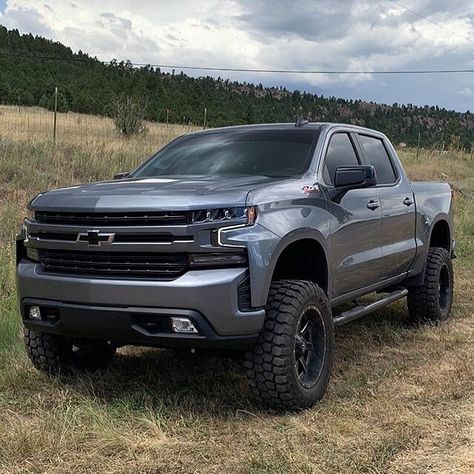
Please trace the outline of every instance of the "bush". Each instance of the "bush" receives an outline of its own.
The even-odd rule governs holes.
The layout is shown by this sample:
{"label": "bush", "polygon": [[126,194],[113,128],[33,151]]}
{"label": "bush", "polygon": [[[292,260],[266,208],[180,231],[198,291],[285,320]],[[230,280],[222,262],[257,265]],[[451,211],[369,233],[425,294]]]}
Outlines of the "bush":
{"label": "bush", "polygon": [[[60,112],[68,112],[69,110],[69,105],[67,101],[65,96],[60,92],[58,92],[57,103],[57,111]],[[50,109],[54,111],[54,94],[53,94],[50,100]]]}
{"label": "bush", "polygon": [[[49,110],[54,112],[54,106],[55,102],[54,93],[49,97],[45,94],[42,95],[38,103],[38,106]],[[69,106],[67,101],[64,95],[59,91],[57,99],[57,112],[69,112]]]}
{"label": "bush", "polygon": [[44,94],[43,94],[40,99],[38,104],[40,108],[41,107],[45,109],[50,109],[50,99]]}
{"label": "bush", "polygon": [[143,102],[139,99],[121,95],[114,98],[111,105],[111,115],[117,130],[125,136],[127,137],[143,133],[146,129],[144,124],[145,108]]}

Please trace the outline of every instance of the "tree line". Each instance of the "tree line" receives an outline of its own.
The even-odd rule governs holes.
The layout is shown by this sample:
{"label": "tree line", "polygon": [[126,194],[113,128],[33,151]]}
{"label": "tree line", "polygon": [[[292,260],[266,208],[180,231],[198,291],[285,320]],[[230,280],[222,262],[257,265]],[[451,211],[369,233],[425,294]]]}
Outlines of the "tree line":
{"label": "tree line", "polygon": [[59,87],[58,110],[110,116],[112,106],[117,97],[128,96],[144,105],[143,117],[151,121],[183,123],[202,123],[204,108],[207,108],[207,123],[209,127],[241,124],[283,122],[293,121],[300,116],[316,121],[342,122],[365,126],[383,131],[396,143],[404,142],[409,146],[415,146],[420,138],[421,145],[440,147],[457,146],[470,150],[474,139],[474,117],[470,112],[460,113],[435,106],[389,105],[357,100],[348,100],[299,91],[290,91],[283,87],[264,87],[260,84],[230,81],[222,78],[204,77],[193,78],[182,73],[166,73],[150,66],[136,68],[128,61],[104,63],[81,51],[75,53],[67,46],[42,37],[19,33],[17,29],[9,30],[0,25],[0,103],[52,108],[54,87]]}

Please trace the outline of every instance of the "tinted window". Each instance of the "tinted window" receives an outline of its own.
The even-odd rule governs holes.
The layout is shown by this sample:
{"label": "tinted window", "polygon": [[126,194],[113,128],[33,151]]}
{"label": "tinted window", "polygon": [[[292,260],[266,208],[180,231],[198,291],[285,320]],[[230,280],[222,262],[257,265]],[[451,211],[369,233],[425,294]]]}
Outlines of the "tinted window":
{"label": "tinted window", "polygon": [[197,134],[183,137],[173,142],[161,150],[157,154],[134,173],[133,177],[182,176],[252,176],[257,175],[275,177],[292,177],[301,175],[308,169],[312,147],[319,134],[319,130],[312,129],[306,130],[296,129],[294,130],[230,130]]}
{"label": "tinted window", "polygon": [[359,135],[359,140],[364,151],[368,163],[374,166],[376,170],[378,184],[391,184],[395,182],[396,176],[391,161],[381,139],[360,135]]}
{"label": "tinted window", "polygon": [[336,167],[360,165],[349,137],[346,133],[339,133],[332,136],[330,140],[324,163],[323,174],[324,181],[329,184],[333,184]]}

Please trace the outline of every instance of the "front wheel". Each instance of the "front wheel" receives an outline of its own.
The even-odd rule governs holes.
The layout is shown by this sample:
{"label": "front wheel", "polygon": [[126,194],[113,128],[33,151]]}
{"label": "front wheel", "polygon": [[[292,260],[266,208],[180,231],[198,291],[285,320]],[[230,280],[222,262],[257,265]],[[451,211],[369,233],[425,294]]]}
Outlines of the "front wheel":
{"label": "front wheel", "polygon": [[266,308],[266,320],[255,347],[247,353],[245,364],[248,381],[255,399],[270,406],[288,409],[307,408],[323,397],[328,384],[332,366],[334,347],[334,329],[331,310],[327,298],[322,289],[312,282],[296,280],[283,280],[272,282]]}
{"label": "front wheel", "polygon": [[103,341],[73,341],[65,337],[43,333],[24,328],[24,341],[28,356],[35,367],[39,370],[53,374],[64,373],[69,372],[74,369],[81,371],[92,372],[106,367],[115,355],[116,350],[115,346],[110,345]]}
{"label": "front wheel", "polygon": [[425,271],[425,276],[423,284],[419,286],[410,288],[407,299],[409,315],[411,321],[416,322],[430,321],[435,322],[446,320],[450,315],[453,297],[453,282],[454,284],[452,261],[448,251],[443,248],[432,247],[429,251]]}

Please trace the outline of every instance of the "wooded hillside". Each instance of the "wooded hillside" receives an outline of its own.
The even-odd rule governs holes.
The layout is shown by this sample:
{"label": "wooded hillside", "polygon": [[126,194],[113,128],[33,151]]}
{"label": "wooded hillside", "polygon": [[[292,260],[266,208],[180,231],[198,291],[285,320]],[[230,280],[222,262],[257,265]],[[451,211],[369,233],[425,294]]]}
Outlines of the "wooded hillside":
{"label": "wooded hillside", "polygon": [[113,97],[122,94],[139,98],[146,107],[146,119],[156,121],[166,121],[168,109],[170,123],[202,123],[204,108],[207,108],[207,122],[209,126],[218,126],[265,122],[289,122],[302,115],[314,121],[335,121],[367,126],[385,132],[395,143],[404,142],[408,145],[416,145],[419,133],[422,146],[445,148],[452,145],[470,149],[474,140],[474,117],[470,112],[459,113],[434,106],[387,105],[357,100],[346,100],[282,88],[234,82],[220,78],[205,77],[193,78],[184,74],[164,73],[150,66],[136,68],[129,62],[112,61],[105,64],[81,51],[75,53],[68,47],[56,42],[30,34],[22,35],[16,30],[8,30],[0,25],[0,104],[37,105],[50,109],[54,86],[59,88],[59,110],[104,115],[108,115]]}

